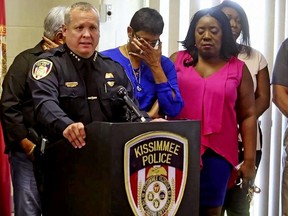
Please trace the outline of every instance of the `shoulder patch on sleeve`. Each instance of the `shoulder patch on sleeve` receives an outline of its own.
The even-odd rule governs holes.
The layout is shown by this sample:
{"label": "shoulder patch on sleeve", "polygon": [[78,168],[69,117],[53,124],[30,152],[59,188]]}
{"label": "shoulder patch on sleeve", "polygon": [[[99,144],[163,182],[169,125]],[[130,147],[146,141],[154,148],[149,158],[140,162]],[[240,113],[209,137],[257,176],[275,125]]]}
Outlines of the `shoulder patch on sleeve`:
{"label": "shoulder patch on sleeve", "polygon": [[32,70],[32,75],[34,79],[38,80],[43,78],[47,76],[51,71],[53,64],[51,61],[45,59],[41,59],[34,63]]}

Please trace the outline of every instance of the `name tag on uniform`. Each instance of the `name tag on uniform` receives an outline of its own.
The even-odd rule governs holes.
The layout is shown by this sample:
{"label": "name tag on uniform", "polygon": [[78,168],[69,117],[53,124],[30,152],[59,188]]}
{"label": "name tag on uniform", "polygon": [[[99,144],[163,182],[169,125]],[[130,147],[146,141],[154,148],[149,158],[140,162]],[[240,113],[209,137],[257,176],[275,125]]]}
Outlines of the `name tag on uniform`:
{"label": "name tag on uniform", "polygon": [[97,98],[97,96],[90,96],[86,98],[89,100],[96,100]]}
{"label": "name tag on uniform", "polygon": [[65,82],[65,86],[69,88],[72,88],[78,86],[78,82]]}

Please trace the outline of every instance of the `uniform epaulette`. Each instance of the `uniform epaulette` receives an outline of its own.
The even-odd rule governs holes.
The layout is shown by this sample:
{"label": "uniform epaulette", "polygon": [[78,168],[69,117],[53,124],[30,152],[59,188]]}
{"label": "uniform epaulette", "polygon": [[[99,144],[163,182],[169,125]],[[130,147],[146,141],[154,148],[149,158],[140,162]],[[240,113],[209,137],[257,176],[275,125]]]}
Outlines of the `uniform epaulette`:
{"label": "uniform epaulette", "polygon": [[121,65],[122,68],[122,65],[118,62],[111,58],[111,57],[103,55],[102,53],[98,52],[98,56],[105,60],[105,59],[108,60],[112,61],[120,65]]}
{"label": "uniform epaulette", "polygon": [[65,48],[63,46],[59,46],[59,47],[48,50],[41,55],[41,58],[44,58],[54,56],[58,56],[65,52]]}
{"label": "uniform epaulette", "polygon": [[98,51],[98,56],[104,59],[112,59],[110,57],[106,56],[99,52]]}

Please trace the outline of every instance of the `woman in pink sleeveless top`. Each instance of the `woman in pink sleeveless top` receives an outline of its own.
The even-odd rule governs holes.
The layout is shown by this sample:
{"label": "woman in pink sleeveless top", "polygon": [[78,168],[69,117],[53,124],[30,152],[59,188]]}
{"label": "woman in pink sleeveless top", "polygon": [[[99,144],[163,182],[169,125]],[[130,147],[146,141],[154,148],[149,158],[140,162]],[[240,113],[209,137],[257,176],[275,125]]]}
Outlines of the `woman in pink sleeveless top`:
{"label": "woman in pink sleeveless top", "polygon": [[247,186],[249,181],[254,178],[255,172],[256,125],[255,104],[253,89],[253,83],[249,71],[244,63],[236,58],[238,51],[234,40],[232,34],[229,22],[224,13],[219,10],[209,9],[197,11],[192,20],[186,37],[182,44],[185,50],[174,53],[171,57],[175,64],[180,92],[184,101],[184,107],[177,118],[184,119],[201,120],[201,153],[202,167],[200,175],[200,215],[220,215],[227,187],[233,168],[237,165],[238,157],[238,131],[237,124],[239,124],[239,129],[242,136],[245,150],[244,155],[244,162],[241,166],[238,173],[243,180],[243,187]]}

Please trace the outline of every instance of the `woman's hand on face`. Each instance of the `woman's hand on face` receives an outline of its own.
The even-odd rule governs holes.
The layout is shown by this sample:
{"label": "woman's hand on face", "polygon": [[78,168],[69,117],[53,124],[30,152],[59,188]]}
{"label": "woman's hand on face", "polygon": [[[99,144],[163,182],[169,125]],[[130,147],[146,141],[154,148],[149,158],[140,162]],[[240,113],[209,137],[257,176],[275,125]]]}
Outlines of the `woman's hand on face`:
{"label": "woman's hand on face", "polygon": [[161,63],[162,47],[162,43],[160,42],[154,47],[149,43],[145,40],[142,38],[138,39],[134,38],[133,39],[131,42],[138,51],[139,52],[130,52],[128,53],[139,58],[143,59],[145,62],[149,67],[154,66]]}

